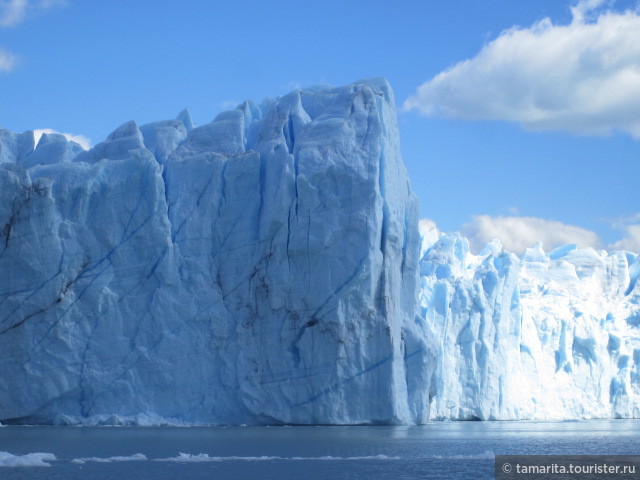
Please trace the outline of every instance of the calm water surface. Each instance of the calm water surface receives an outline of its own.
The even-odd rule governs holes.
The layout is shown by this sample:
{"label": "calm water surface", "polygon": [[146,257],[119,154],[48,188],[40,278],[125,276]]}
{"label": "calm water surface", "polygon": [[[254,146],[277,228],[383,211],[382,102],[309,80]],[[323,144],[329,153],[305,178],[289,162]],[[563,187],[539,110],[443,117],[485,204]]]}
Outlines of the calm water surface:
{"label": "calm water surface", "polygon": [[1,479],[190,479],[279,479],[293,478],[316,479],[493,479],[493,454],[640,454],[640,421],[617,420],[612,421],[556,422],[467,422],[435,423],[418,427],[148,427],[0,427],[0,450],[17,456],[41,452],[55,454],[56,460],[47,461],[50,467],[1,467]]}

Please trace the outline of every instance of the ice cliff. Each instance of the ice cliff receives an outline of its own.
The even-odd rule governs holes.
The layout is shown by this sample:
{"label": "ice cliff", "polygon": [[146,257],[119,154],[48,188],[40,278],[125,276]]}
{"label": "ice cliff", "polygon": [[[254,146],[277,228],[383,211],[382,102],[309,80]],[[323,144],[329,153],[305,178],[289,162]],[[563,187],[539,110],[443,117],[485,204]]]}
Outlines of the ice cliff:
{"label": "ice cliff", "polygon": [[640,288],[638,281],[640,262],[638,255],[627,252],[608,253],[569,245],[546,253],[539,244],[527,250],[521,258],[504,251],[498,241],[491,242],[479,256],[470,254],[468,241],[457,234],[440,234],[434,228],[422,230],[421,270],[422,282],[420,297],[423,316],[439,347],[431,417],[435,419],[563,419],[640,417]]}
{"label": "ice cliff", "polygon": [[640,417],[640,258],[628,252],[608,253],[568,246],[546,253],[539,244],[518,258],[493,241],[481,255],[472,255],[465,238],[428,229],[418,233],[418,209],[401,160],[393,96],[387,81],[376,78],[339,88],[321,87],[299,90],[257,105],[248,101],[197,128],[186,110],[175,119],[139,126],[130,121],[88,152],[59,134],[44,134],[36,145],[33,132],[16,134],[0,129],[0,421],[13,423],[412,424],[434,419],[564,419],[602,417]]}
{"label": "ice cliff", "polygon": [[173,120],[139,126],[127,122],[89,152],[60,135],[44,135],[35,146],[33,133],[0,132],[0,420],[16,422],[157,422],[166,419],[177,422],[229,424],[291,423],[295,424],[422,423],[429,417],[428,385],[435,365],[434,348],[421,322],[416,321],[419,241],[417,207],[401,158],[392,92],[386,81],[374,79],[338,88],[321,87],[297,91],[257,105],[248,101],[196,129],[186,110]]}

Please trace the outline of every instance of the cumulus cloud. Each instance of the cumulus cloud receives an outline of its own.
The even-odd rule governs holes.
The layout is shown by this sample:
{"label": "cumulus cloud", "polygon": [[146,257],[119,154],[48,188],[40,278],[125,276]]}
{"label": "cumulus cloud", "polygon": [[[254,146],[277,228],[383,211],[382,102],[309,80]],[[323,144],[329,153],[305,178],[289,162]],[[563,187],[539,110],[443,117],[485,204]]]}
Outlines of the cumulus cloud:
{"label": "cumulus cloud", "polygon": [[596,233],[587,229],[557,221],[534,217],[500,216],[479,215],[472,217],[471,222],[462,225],[462,234],[468,237],[473,251],[478,253],[489,242],[494,239],[499,239],[505,249],[520,255],[527,248],[538,242],[542,242],[546,251],[567,244],[576,244],[580,247],[602,248],[602,242]]}
{"label": "cumulus cloud", "polygon": [[475,120],[480,119],[514,121],[531,130],[562,130],[582,134],[604,135],[618,129],[640,139],[640,13],[634,10],[618,11],[603,8],[604,0],[583,0],[572,8],[572,22],[567,25],[554,24],[548,17],[527,28],[515,27],[503,32],[499,37],[485,45],[475,57],[459,63],[444,71],[422,85],[404,103],[405,110],[415,110],[427,115],[441,115],[456,118]]}
{"label": "cumulus cloud", "polygon": [[91,148],[91,140],[85,136],[59,132],[52,129],[46,128],[44,129],[37,129],[33,131],[34,133],[35,144],[37,145],[43,133],[44,134],[60,134],[66,137],[68,141],[73,141],[79,144],[86,150]]}
{"label": "cumulus cloud", "polygon": [[618,250],[622,250],[640,253],[640,223],[635,225],[629,225],[624,228],[625,236],[620,240],[612,244],[609,248],[613,251]]}
{"label": "cumulus cloud", "polygon": [[610,223],[613,228],[623,232],[623,238],[615,242],[609,246],[609,250],[623,250],[640,253],[640,213],[638,214],[625,216],[615,219]]}

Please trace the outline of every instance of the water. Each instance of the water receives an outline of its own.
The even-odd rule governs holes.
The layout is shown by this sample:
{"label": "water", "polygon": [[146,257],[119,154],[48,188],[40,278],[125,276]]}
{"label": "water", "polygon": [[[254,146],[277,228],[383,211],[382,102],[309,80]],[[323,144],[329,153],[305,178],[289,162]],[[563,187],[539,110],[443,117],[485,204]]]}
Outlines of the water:
{"label": "water", "polygon": [[[435,423],[418,427],[212,427],[171,428],[165,427],[0,427],[0,450],[16,455],[43,452],[54,454],[57,460],[47,461],[51,467],[0,467],[0,479],[90,479],[94,480],[119,479],[261,479],[303,478],[308,479],[493,479],[493,454],[639,454],[640,421],[628,420],[575,422],[465,422]],[[134,458],[106,461],[111,457],[130,457],[141,454]],[[22,457],[24,461],[33,461],[33,457]]]}

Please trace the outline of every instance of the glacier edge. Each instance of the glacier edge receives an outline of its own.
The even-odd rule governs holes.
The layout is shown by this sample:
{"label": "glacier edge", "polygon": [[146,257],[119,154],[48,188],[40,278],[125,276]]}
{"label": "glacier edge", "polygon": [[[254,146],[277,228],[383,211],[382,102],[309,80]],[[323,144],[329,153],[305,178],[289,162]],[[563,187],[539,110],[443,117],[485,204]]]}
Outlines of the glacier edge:
{"label": "glacier edge", "polygon": [[[400,155],[393,94],[386,80],[373,79],[338,88],[299,90],[257,106],[249,101],[197,128],[186,111],[173,120],[140,126],[128,121],[90,151],[79,150],[60,135],[48,141],[57,144],[56,156],[41,153],[46,143],[29,144],[30,133],[0,135],[1,242],[0,271],[4,272],[0,299],[1,391],[0,416],[5,422],[103,422],[105,418],[168,418],[172,422],[237,424],[300,423],[424,423],[429,417],[429,400],[420,385],[431,377],[434,353],[431,344],[415,331],[417,280],[417,208]],[[412,346],[411,358],[405,358],[406,343]]]}
{"label": "glacier edge", "polygon": [[444,234],[418,218],[418,209],[401,156],[393,93],[386,79],[367,79],[342,87],[311,87],[257,104],[248,101],[197,127],[186,109],[174,119],[141,125],[128,121],[89,151],[61,135],[43,134],[36,146],[33,131],[17,134],[0,129],[0,422],[96,425],[281,424],[421,424],[431,420],[546,420],[640,417],[640,257],[632,252],[606,252],[567,246],[547,252],[538,244],[519,257],[504,250],[498,241],[491,242],[479,256],[470,253],[468,241],[457,234]]}
{"label": "glacier edge", "polygon": [[520,258],[503,250],[499,242],[494,241],[479,255],[471,255],[468,240],[457,234],[442,234],[429,227],[422,229],[421,288],[420,299],[422,315],[431,326],[438,341],[438,356],[431,418],[443,420],[556,420],[602,418],[640,418],[640,333],[638,329],[640,310],[640,292],[635,284],[635,271],[640,263],[638,255],[628,252],[605,252],[566,246],[545,253],[540,243],[529,249]]}

